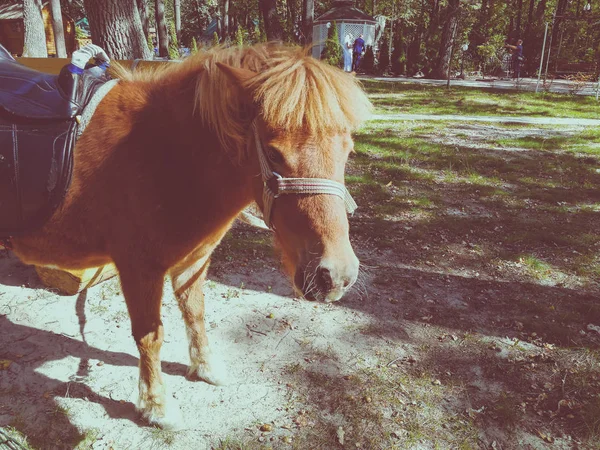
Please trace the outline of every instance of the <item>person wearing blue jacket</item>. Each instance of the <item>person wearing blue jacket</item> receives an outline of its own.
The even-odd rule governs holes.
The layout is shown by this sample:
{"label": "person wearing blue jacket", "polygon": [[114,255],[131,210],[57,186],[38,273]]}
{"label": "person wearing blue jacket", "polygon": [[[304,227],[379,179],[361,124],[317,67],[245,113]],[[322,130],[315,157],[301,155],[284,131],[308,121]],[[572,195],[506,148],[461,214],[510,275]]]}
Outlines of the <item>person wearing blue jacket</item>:
{"label": "person wearing blue jacket", "polygon": [[353,47],[353,56],[352,69],[355,73],[357,71],[360,65],[360,61],[365,48],[365,43],[363,39],[363,35],[361,33],[354,42]]}

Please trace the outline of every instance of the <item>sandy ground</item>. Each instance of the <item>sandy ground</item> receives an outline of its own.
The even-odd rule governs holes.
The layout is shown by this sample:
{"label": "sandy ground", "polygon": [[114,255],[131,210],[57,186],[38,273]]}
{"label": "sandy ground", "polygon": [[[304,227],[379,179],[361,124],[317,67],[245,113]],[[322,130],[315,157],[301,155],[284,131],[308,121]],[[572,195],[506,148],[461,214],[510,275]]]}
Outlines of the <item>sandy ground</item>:
{"label": "sandy ground", "polygon": [[[216,354],[220,354],[230,370],[231,384],[222,388],[185,380],[187,345],[182,319],[168,281],[165,285],[163,316],[167,337],[162,351],[164,376],[168,387],[168,398],[179,403],[185,419],[185,431],[178,432],[175,442],[169,442],[173,435],[145,426],[139,421],[134,406],[137,389],[137,349],[131,337],[128,316],[117,279],[112,279],[77,296],[60,296],[41,286],[33,268],[24,265],[12,254],[0,258],[0,360],[11,361],[10,366],[0,372],[0,426],[14,426],[27,435],[34,444],[49,448],[70,447],[83,436],[88,437],[92,448],[208,448],[223,438],[242,435],[262,440],[273,436],[261,436],[259,425],[269,423],[277,426],[276,439],[282,446],[293,435],[294,419],[284,408],[291,397],[282,372],[288,364],[308,363],[315,350],[334,350],[348,365],[369,346],[368,340],[355,340],[353,327],[369,324],[368,314],[356,312],[343,303],[328,305],[294,299],[290,285],[277,267],[267,264],[258,268],[245,267],[207,282],[206,295],[208,335]],[[362,302],[355,293],[349,301]],[[311,351],[305,351],[308,342]]]}

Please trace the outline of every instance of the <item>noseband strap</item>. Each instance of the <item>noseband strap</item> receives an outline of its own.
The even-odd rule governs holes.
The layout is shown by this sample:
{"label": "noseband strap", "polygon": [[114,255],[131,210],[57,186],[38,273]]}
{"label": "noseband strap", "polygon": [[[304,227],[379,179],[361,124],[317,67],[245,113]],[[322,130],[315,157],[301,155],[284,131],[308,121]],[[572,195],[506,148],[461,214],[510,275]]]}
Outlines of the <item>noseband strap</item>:
{"label": "noseband strap", "polygon": [[345,186],[341,183],[332,180],[319,178],[285,178],[272,170],[264,151],[255,120],[252,125],[256,148],[260,164],[263,181],[263,219],[269,228],[273,228],[271,221],[271,216],[274,200],[280,196],[286,194],[309,195],[323,194],[339,196],[344,201],[347,212],[351,214],[356,210],[357,205]]}

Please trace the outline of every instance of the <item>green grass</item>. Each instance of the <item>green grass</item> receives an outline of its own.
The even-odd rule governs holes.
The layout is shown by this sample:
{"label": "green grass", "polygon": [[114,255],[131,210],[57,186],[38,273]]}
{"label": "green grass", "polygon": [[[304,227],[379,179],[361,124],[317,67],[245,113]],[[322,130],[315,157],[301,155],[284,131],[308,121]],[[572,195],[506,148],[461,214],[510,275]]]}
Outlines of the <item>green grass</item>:
{"label": "green grass", "polygon": [[[456,255],[466,266],[479,272],[494,261],[518,262],[521,255],[535,255],[539,259],[526,258],[519,275],[539,282],[567,278],[574,283],[594,283],[593,277],[600,272],[600,264],[597,257],[599,241],[594,225],[600,202],[600,130],[594,128],[521,126],[498,124],[460,124],[453,122],[438,122],[424,126],[410,122],[370,122],[355,137],[355,152],[349,161],[347,185],[360,206],[358,214],[365,217],[353,231],[382,249],[396,249],[402,262],[421,265],[429,261],[446,261],[452,244],[477,238],[485,252]],[[416,246],[420,251],[406,252],[406,242]],[[424,252],[418,247],[423,240],[430,249]]]}
{"label": "green grass", "polygon": [[31,446],[28,441],[27,437],[17,429],[13,427],[0,427],[0,448],[5,448],[10,449],[15,448],[20,448],[26,450],[34,450],[35,447]]}
{"label": "green grass", "polygon": [[519,258],[519,262],[524,265],[529,274],[533,277],[539,280],[542,280],[548,277],[552,272],[552,267],[547,263],[532,255],[524,255]]}
{"label": "green grass", "polygon": [[576,96],[563,94],[541,93],[536,94],[531,92],[455,87],[448,89],[444,87],[397,82],[362,80],[363,85],[368,93],[378,113],[399,113],[444,115],[449,114],[471,116],[485,115],[492,116],[567,117],[597,119],[600,113],[600,103],[590,96]]}

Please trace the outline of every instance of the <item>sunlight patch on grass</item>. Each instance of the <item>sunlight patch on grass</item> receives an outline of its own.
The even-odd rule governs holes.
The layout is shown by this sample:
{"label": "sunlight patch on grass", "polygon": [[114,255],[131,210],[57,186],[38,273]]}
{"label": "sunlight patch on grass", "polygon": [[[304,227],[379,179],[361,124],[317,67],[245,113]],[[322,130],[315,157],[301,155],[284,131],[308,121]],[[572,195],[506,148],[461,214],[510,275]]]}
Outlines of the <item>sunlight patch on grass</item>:
{"label": "sunlight patch on grass", "polygon": [[364,87],[370,95],[377,112],[388,113],[436,114],[477,115],[502,116],[510,115],[523,116],[597,118],[600,111],[600,105],[591,96],[574,96],[562,94],[521,92],[495,89],[484,89],[461,87],[446,88],[441,86],[419,85],[408,83],[363,80]]}
{"label": "sunlight patch on grass", "polygon": [[519,182],[527,185],[545,188],[555,188],[561,186],[552,179],[536,178],[527,176],[518,179]]}
{"label": "sunlight patch on grass", "polygon": [[529,275],[538,280],[543,280],[548,278],[552,274],[553,270],[552,266],[542,260],[538,258],[533,255],[524,255],[518,258],[519,263],[523,265],[526,269]]}
{"label": "sunlight patch on grass", "polygon": [[491,186],[495,187],[502,186],[503,182],[499,178],[495,177],[488,177],[478,173],[471,173],[465,178],[469,183],[474,184],[485,186]]}

